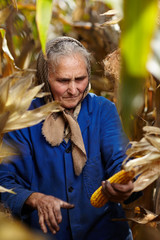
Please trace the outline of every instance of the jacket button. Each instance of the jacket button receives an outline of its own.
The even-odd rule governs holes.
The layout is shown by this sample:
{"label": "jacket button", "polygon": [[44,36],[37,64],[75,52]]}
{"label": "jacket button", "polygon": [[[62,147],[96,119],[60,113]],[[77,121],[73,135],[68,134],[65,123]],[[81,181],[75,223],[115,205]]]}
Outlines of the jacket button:
{"label": "jacket button", "polygon": [[68,189],[69,192],[72,192],[73,191],[73,187],[71,185]]}
{"label": "jacket button", "polygon": [[71,151],[71,146],[65,150],[66,153],[70,153]]}

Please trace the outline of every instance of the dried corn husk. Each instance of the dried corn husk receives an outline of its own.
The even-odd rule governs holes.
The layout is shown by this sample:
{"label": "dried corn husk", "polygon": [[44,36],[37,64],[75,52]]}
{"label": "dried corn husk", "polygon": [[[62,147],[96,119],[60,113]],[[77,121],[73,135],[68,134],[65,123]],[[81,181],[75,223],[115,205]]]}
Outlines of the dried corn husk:
{"label": "dried corn husk", "polygon": [[60,111],[60,107],[59,103],[55,102],[49,103],[37,109],[31,110],[29,111],[28,109],[32,101],[36,96],[42,97],[49,93],[39,93],[39,92],[43,86],[43,84],[37,86],[33,86],[32,79],[33,81],[33,72],[23,76],[23,72],[18,72],[6,78],[1,79],[0,86],[0,106],[1,104],[0,113],[0,124],[1,122],[0,131],[0,135],[6,132],[31,126],[43,120],[49,113]]}
{"label": "dried corn husk", "polygon": [[[111,177],[108,181],[123,184],[127,183],[134,178],[137,177],[136,181],[134,183],[134,192],[140,191],[144,189],[153,182],[160,176],[160,129],[156,127],[145,127],[142,129],[146,132],[143,138],[138,142],[134,141],[130,142],[132,146],[126,152],[128,156],[126,158],[123,162],[122,167],[123,169]],[[102,193],[102,186],[100,186],[92,195],[90,200],[92,205],[95,207],[101,207],[105,205],[108,200]]]}
{"label": "dried corn husk", "polygon": [[3,161],[8,162],[11,156],[16,155],[20,154],[19,153],[19,152],[18,148],[14,148],[7,144],[4,144],[2,141],[2,144],[0,146],[0,163]]}
{"label": "dried corn husk", "polygon": [[[132,145],[130,149],[128,149],[127,153],[127,157],[124,161],[122,165],[123,168],[127,171],[134,170],[136,173],[137,179],[134,184],[134,191],[136,192],[144,189],[153,182],[160,176],[160,130],[158,127],[146,126],[143,129],[145,134],[144,135],[144,136],[140,141],[136,142],[137,141],[131,142]],[[131,158],[134,160],[127,160]]]}
{"label": "dried corn husk", "polygon": [[[60,110],[60,105],[56,102],[49,103],[37,109],[30,111],[28,111],[29,105],[30,107],[31,102],[39,92],[43,86],[43,84],[36,86],[32,86],[32,75],[29,76],[20,77],[16,82],[14,78],[9,77],[2,79],[2,80],[0,84],[0,102],[1,106],[0,113],[0,120],[3,124],[3,129],[1,129],[1,133],[5,133],[6,132],[31,126],[38,123],[39,122],[44,119],[48,114],[52,112],[56,112]],[[42,97],[45,94],[41,94]]]}
{"label": "dried corn husk", "polygon": [[12,217],[11,214],[6,213],[4,212],[0,212],[0,239],[3,240],[40,240],[46,240],[49,238],[46,238],[41,234],[38,232],[31,231],[28,227],[21,222]]}
{"label": "dried corn husk", "polygon": [[[13,150],[11,147],[7,146],[3,143],[3,137],[4,133],[14,130],[20,129],[22,128],[29,127],[38,123],[46,118],[50,114],[53,112],[57,112],[61,110],[60,104],[56,102],[51,102],[33,110],[28,110],[29,107],[33,99],[38,95],[38,97],[43,97],[49,93],[39,93],[44,84],[36,86],[33,85],[33,80],[34,72],[28,71],[30,72],[19,71],[8,77],[0,79],[0,139],[0,162],[5,158],[9,156],[14,155],[18,153],[18,151]],[[13,191],[4,188],[0,186],[0,192],[6,192],[14,193]]]}
{"label": "dried corn husk", "polygon": [[109,10],[106,12],[102,14],[99,15],[102,16],[106,16],[108,19],[103,23],[99,25],[102,27],[104,27],[109,25],[113,25],[119,23],[122,19],[123,18],[119,11],[118,11],[114,9],[113,10]]}
{"label": "dried corn husk", "polygon": [[141,224],[147,224],[153,227],[156,227],[157,224],[160,223],[160,215],[158,215],[140,206],[136,206],[136,207],[130,209],[126,209],[127,212],[129,212],[128,215],[130,215],[130,216],[126,218],[122,218],[112,219],[114,221],[131,221]]}
{"label": "dried corn husk", "polygon": [[7,189],[1,186],[0,187],[0,191],[1,193],[6,192],[14,194],[16,193],[11,189]]}

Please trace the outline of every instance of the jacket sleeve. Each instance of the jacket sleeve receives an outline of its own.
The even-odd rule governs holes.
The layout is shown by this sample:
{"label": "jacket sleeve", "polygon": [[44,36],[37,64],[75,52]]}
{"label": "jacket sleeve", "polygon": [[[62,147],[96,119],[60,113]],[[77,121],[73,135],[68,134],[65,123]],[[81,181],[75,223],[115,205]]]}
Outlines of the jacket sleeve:
{"label": "jacket sleeve", "polygon": [[31,152],[32,152],[31,146],[29,140],[29,136],[27,128],[22,130],[11,132],[6,134],[3,141],[15,148],[19,151],[18,154],[7,161],[6,160],[1,164],[0,165],[0,185],[4,187],[9,189],[13,189],[13,191],[17,194],[5,193],[1,193],[1,201],[4,203],[5,207],[9,208],[11,211],[13,215],[18,216],[20,217],[22,213],[22,209],[25,201],[29,196],[32,192],[30,189],[30,180],[32,176],[32,156]]}
{"label": "jacket sleeve", "polygon": [[100,136],[101,142],[100,147],[101,145],[101,150],[102,158],[105,164],[105,168],[106,176],[110,177],[121,169],[121,165],[126,156],[126,154],[125,153],[129,142],[123,130],[121,122],[116,108],[114,104],[115,103],[109,102],[111,101],[106,101],[103,106],[101,110],[101,123]]}
{"label": "jacket sleeve", "polygon": [[[121,170],[121,166],[123,161],[126,157],[126,149],[130,147],[129,142],[129,141],[123,130],[123,128],[116,108],[113,102],[106,102],[103,107],[102,109],[101,118],[101,148],[102,158],[105,163],[105,170],[107,178],[111,177],[112,175]],[[133,193],[125,203],[127,204],[135,200],[141,196],[143,192],[139,192],[137,193]]]}

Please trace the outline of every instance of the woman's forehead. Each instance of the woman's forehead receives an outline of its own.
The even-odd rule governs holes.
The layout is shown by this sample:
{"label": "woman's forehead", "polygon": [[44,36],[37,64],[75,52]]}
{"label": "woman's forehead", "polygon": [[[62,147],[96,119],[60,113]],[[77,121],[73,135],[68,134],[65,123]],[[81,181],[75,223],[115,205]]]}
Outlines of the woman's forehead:
{"label": "woman's forehead", "polygon": [[50,68],[54,67],[56,71],[57,68],[63,67],[63,68],[71,66],[72,67],[74,67],[76,65],[78,68],[78,65],[82,67],[83,67],[87,68],[87,64],[86,60],[81,54],[77,53],[76,54],[68,55],[58,55],[60,56],[56,59],[53,59],[50,61],[48,63],[49,68],[52,67]]}

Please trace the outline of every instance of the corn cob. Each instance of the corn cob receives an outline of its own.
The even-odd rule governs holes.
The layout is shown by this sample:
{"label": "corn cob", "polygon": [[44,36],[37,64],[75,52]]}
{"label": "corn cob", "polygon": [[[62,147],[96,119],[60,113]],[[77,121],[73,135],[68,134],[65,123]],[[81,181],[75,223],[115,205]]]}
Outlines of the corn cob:
{"label": "corn cob", "polygon": [[[128,171],[122,170],[112,176],[107,180],[111,183],[118,183],[125,184],[127,183],[134,178],[135,174],[136,173],[132,170],[133,171]],[[102,186],[100,186],[92,195],[90,199],[90,201],[92,205],[93,206],[99,208],[103,206],[107,203],[108,199],[107,197],[103,195],[102,190]]]}

